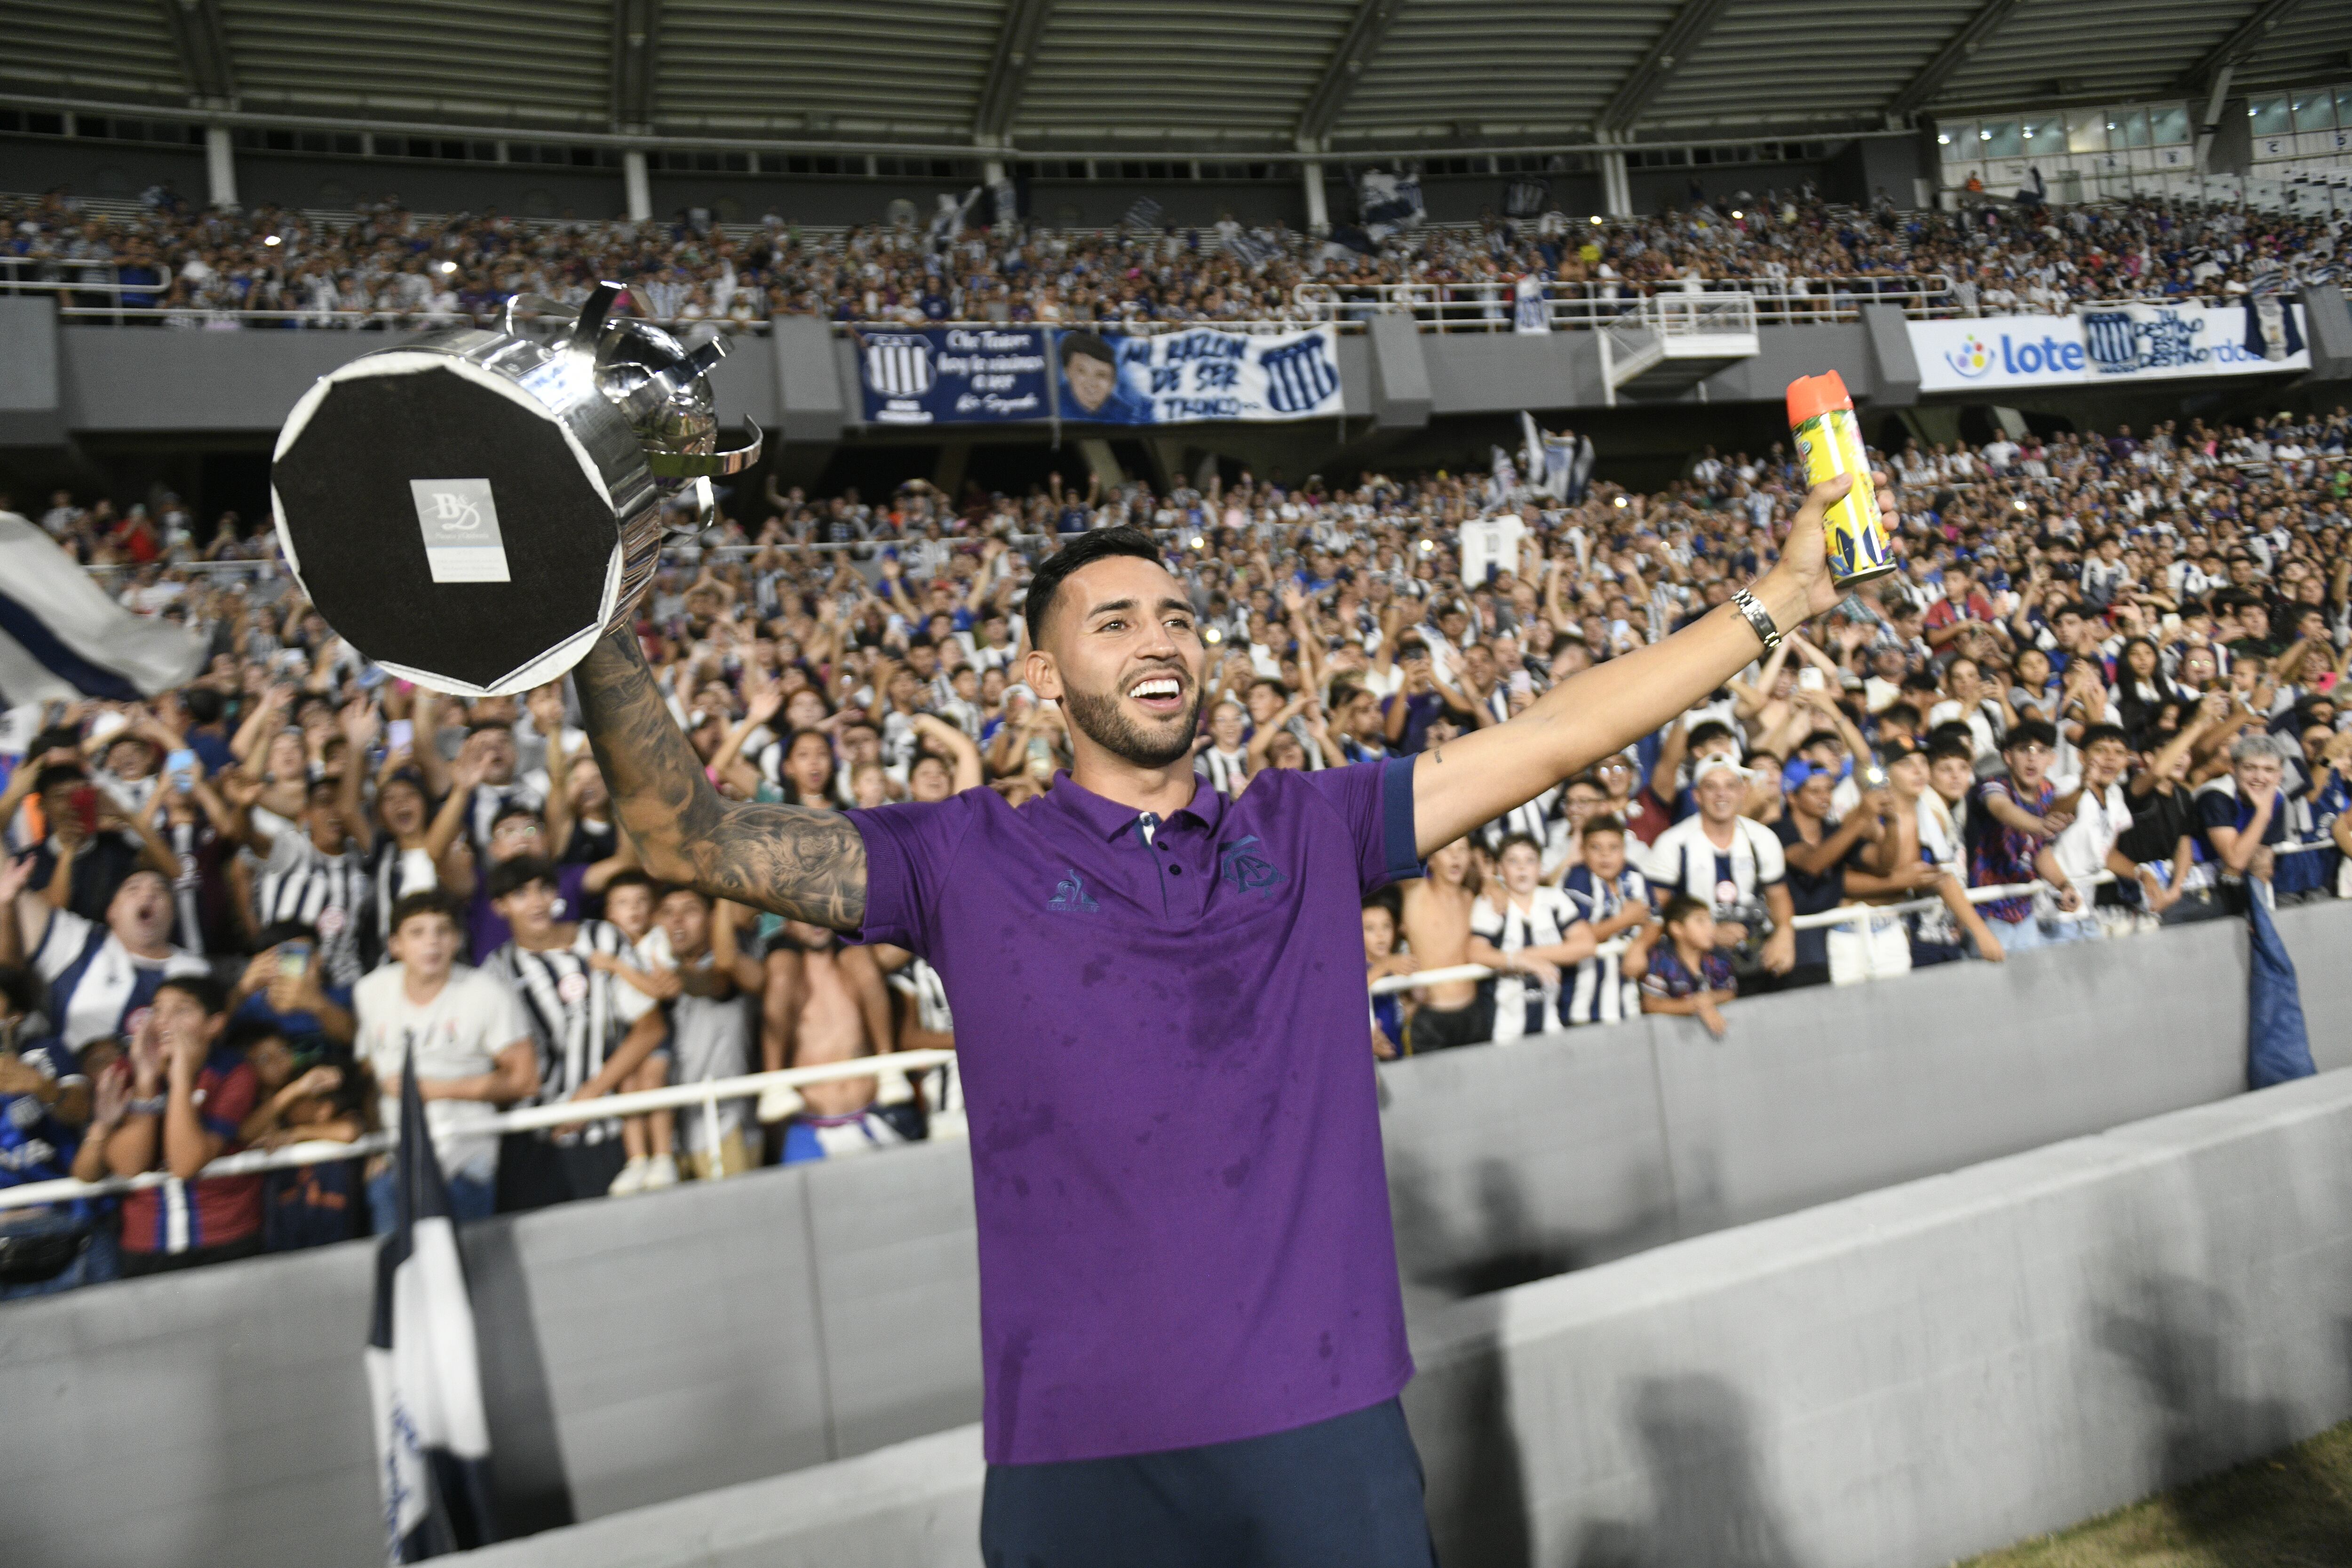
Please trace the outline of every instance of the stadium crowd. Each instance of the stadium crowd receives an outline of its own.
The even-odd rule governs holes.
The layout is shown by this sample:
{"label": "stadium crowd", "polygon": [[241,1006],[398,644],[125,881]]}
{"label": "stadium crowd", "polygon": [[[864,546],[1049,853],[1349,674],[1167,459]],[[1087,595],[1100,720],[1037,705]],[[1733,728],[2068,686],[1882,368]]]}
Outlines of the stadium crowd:
{"label": "stadium crowd", "polygon": [[[414,1048],[431,1131],[462,1215],[718,1177],[765,1162],[835,1159],[950,1130],[961,1116],[952,1070],[872,1074],[728,1104],[499,1134],[497,1110],[954,1043],[940,978],[912,956],[652,883],[635,865],[562,682],[517,699],[449,700],[383,677],[301,603],[268,533],[224,518],[205,543],[176,502],[124,511],[64,492],[36,520],[135,611],[175,619],[210,650],[203,677],[153,701],[20,705],[0,725],[10,858],[0,872],[0,1184],[165,1170],[173,1179],[124,1196],[0,1211],[0,1293],[22,1294],[349,1236],[383,1222],[390,1194],[353,1159],[191,1182],[220,1152],[352,1140],[396,1115],[399,1064]],[[2247,900],[2345,897],[2352,740],[2337,696],[2352,654],[2352,421],[2342,409],[2242,429],[2190,426],[1904,447],[1887,456],[1906,561],[1670,726],[1431,858],[1427,875],[1363,909],[1370,980],[1478,963],[1490,977],[1375,989],[1367,1047],[1383,1058],[1673,1012],[1721,1032],[1738,996],[2225,916]],[[1492,474],[1076,488],[954,499],[917,479],[884,498],[739,490],[723,522],[665,563],[635,626],[710,779],[730,795],[843,810],[990,787],[1015,805],[1048,789],[1069,759],[1065,716],[1024,685],[1021,595],[1030,566],[1063,535],[1126,523],[1156,531],[1213,647],[1195,761],[1204,788],[1238,795],[1265,769],[1330,767],[1419,750],[1510,717],[1554,682],[1672,632],[1764,568],[1802,489],[1781,446],[1759,455],[1705,453],[1664,492],[1529,485],[1500,452]],[[1803,919],[1858,901],[1885,909],[1833,931]]]}
{"label": "stadium crowd", "polygon": [[0,287],[81,285],[73,302],[175,326],[431,326],[489,321],[508,295],[529,292],[576,303],[600,278],[630,283],[648,318],[737,329],[781,313],[914,324],[951,320],[1090,324],[1309,320],[1368,306],[1380,285],[1423,284],[1430,299],[1480,307],[1502,328],[1518,279],[1538,279],[1550,300],[1583,300],[1603,314],[1645,294],[1748,289],[1801,313],[1849,299],[1895,295],[1938,316],[2063,312],[2087,300],[2227,299],[2336,278],[2343,240],[2341,223],[2144,199],[2070,207],[1990,203],[1952,214],[1837,208],[1800,190],[1603,223],[1562,213],[1462,226],[1342,223],[1328,237],[1223,220],[1210,227],[1073,232],[1017,222],[983,227],[952,203],[935,221],[807,230],[772,212],[761,225],[728,226],[698,211],[660,222],[528,220],[495,213],[425,216],[386,201],[339,222],[285,208],[190,211],[160,191],[139,216],[91,214],[64,193],[0,199]]}

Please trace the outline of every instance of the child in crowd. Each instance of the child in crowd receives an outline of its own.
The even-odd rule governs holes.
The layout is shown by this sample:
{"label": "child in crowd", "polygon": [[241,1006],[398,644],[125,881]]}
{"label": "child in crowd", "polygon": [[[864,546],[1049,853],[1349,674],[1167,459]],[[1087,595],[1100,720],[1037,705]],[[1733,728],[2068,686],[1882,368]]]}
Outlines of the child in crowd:
{"label": "child in crowd", "polygon": [[1646,1014],[1696,1016],[1717,1040],[1727,1032],[1719,1006],[1738,996],[1738,984],[1727,955],[1717,948],[1716,921],[1708,904],[1687,894],[1677,894],[1665,904],[1656,933],[1644,931],[1643,948],[1645,964],[1642,981],[1642,1010]]}
{"label": "child in crowd", "polygon": [[[631,868],[615,874],[604,889],[605,919],[626,937],[637,963],[630,964],[613,953],[593,952],[587,961],[595,972],[610,975],[656,1003],[668,1004],[680,996],[678,970],[666,930],[655,921],[656,886],[644,871]],[[677,1181],[675,1111],[658,1110],[620,1119],[626,1160],[614,1191],[617,1194],[666,1188]],[[646,1091],[668,1087],[675,1061],[671,1037],[667,1035],[622,1083],[618,1093]]]}
{"label": "child in crowd", "polygon": [[1651,906],[1648,879],[1628,864],[1626,826],[1615,816],[1596,816],[1584,822],[1581,838],[1581,864],[1569,869],[1562,889],[1590,929],[1597,949],[1622,936],[1633,936],[1636,947],[1621,953],[1599,950],[1579,961],[1572,982],[1564,987],[1560,1008],[1563,1021],[1570,1025],[1620,1022],[1638,1015],[1640,961],[1636,955],[1640,934],[1650,928]]}

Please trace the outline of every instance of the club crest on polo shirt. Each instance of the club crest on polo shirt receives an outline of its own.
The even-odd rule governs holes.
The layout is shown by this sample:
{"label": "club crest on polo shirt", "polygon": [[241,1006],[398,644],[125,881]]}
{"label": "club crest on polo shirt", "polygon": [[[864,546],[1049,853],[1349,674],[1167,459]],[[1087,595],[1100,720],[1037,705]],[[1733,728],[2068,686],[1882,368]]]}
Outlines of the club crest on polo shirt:
{"label": "club crest on polo shirt", "polygon": [[1093,913],[1099,910],[1098,902],[1085,890],[1081,875],[1073,868],[1068,868],[1066,876],[1057,883],[1055,893],[1045,907],[1054,911]]}
{"label": "club crest on polo shirt", "polygon": [[1265,898],[1274,898],[1274,889],[1288,880],[1288,876],[1257,850],[1260,841],[1255,835],[1219,848],[1220,876],[1240,891],[1256,891]]}

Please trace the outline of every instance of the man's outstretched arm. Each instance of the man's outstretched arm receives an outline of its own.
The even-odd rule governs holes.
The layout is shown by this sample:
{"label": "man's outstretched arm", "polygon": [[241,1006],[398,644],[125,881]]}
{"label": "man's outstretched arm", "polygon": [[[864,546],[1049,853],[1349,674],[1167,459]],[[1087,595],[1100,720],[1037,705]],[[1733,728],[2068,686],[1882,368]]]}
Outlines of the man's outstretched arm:
{"label": "man's outstretched arm", "polygon": [[856,828],[839,813],[789,805],[728,802],[709,784],[699,761],[673,719],[634,634],[625,629],[607,635],[574,672],[585,725],[621,825],[637,847],[648,872],[660,880],[695,887],[709,898],[730,900],[835,930],[855,931],[865,916],[866,867],[863,842]]}
{"label": "man's outstretched arm", "polygon": [[[1759,657],[1758,635],[1728,604],[1660,642],[1579,672],[1508,721],[1453,740],[1418,754],[1413,774],[1415,835],[1423,856],[1492,820],[1679,715]],[[1750,589],[1784,637],[1843,597],[1830,579],[1825,558],[1824,512],[1845,493],[1850,482],[1842,476],[1813,488],[1795,520],[1779,563]],[[1892,504],[1882,491],[1882,510]]]}

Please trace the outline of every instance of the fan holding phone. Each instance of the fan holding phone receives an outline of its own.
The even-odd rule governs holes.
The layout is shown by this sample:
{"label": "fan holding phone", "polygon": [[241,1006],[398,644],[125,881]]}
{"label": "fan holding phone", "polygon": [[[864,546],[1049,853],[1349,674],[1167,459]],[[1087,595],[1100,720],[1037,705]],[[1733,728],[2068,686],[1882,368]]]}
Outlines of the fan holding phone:
{"label": "fan holding phone", "polygon": [[0,799],[0,821],[10,820],[30,795],[41,835],[27,886],[47,897],[52,908],[66,909],[89,921],[103,921],[113,893],[136,869],[152,869],[170,879],[179,871],[177,859],[150,825],[126,817],[95,783],[70,749],[58,747],[43,753],[37,763],[23,768]]}

